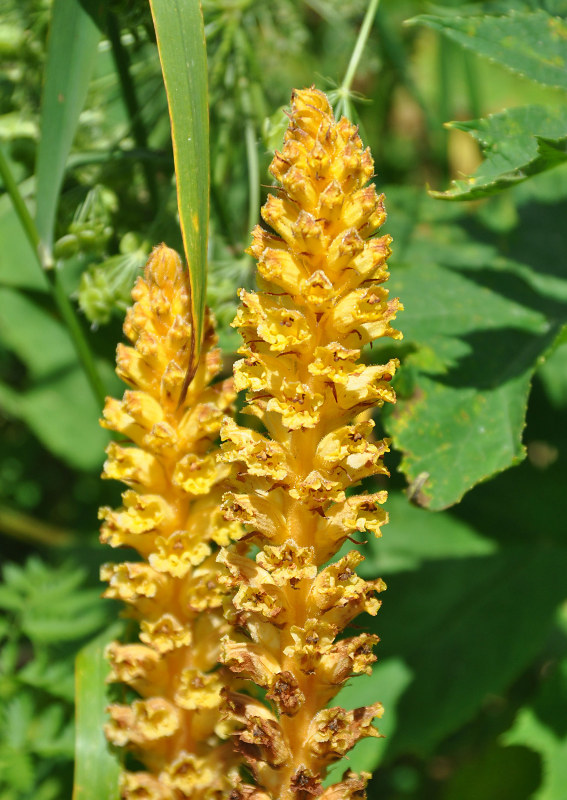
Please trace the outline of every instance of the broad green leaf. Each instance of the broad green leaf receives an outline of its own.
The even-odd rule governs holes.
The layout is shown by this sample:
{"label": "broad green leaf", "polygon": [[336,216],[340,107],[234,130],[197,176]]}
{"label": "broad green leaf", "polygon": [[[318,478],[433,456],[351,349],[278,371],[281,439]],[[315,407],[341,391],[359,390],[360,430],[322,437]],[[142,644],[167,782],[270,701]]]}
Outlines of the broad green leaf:
{"label": "broad green leaf", "polygon": [[109,671],[109,667],[104,654],[106,647],[119,633],[121,626],[117,625],[93,641],[79,652],[76,662],[76,754],[73,800],[117,800],[119,793],[118,782],[120,767],[117,757],[111,753],[103,732],[103,726],[107,721],[106,708],[109,702],[108,695],[108,687],[105,681]]}
{"label": "broad green leaf", "polygon": [[178,209],[189,276],[192,310],[192,355],[186,385],[191,380],[197,366],[203,330],[206,285],[209,183],[209,163],[206,48],[202,15],[199,0],[150,0],[161,64],[168,100],[177,184]]}
{"label": "broad green leaf", "polygon": [[383,536],[379,539],[370,536],[367,544],[360,549],[366,559],[357,570],[364,578],[373,578],[384,573],[390,574],[419,567],[423,562],[445,558],[454,558],[487,555],[495,551],[496,545],[493,541],[480,535],[474,528],[456,518],[451,514],[442,512],[433,514],[412,504],[405,495],[397,491],[389,492],[388,501],[384,507],[388,512],[390,521],[383,531]]}
{"label": "broad green leaf", "polygon": [[567,783],[567,728],[564,710],[567,697],[567,658],[558,663],[549,667],[544,674],[542,684],[533,703],[521,709],[511,729],[502,737],[507,744],[522,744],[538,752],[543,762],[543,779],[538,789],[530,796],[530,800],[563,800]]}
{"label": "broad green leaf", "polygon": [[566,339],[567,331],[567,326],[559,336],[560,341],[548,358],[539,369],[538,374],[544,384],[551,403],[557,408],[567,408],[567,343]]}
{"label": "broad green leaf", "polygon": [[413,264],[397,271],[391,280],[391,291],[402,298],[406,309],[399,322],[405,337],[421,346],[417,354],[406,357],[398,404],[388,415],[386,424],[398,448],[404,452],[402,467],[410,482],[425,480],[418,494],[418,501],[436,511],[458,501],[472,485],[524,458],[521,437],[531,376],[538,358],[552,342],[557,331],[542,315],[511,301],[463,276],[432,264]]}
{"label": "broad green leaf", "polygon": [[518,745],[503,747],[490,742],[475,759],[465,763],[449,780],[443,800],[477,800],[481,797],[485,800],[535,800],[534,792],[540,781],[541,766],[539,756],[529,747]]}
{"label": "broad green leaf", "polygon": [[[477,245],[459,224],[458,209],[426,200],[403,252],[404,264],[391,260],[390,291],[401,298],[406,308],[397,323],[404,334],[401,368],[397,384],[398,404],[383,411],[386,428],[404,455],[401,466],[411,486],[419,484],[415,499],[435,511],[456,503],[471,487],[524,458],[522,438],[527,402],[533,373],[552,348],[567,319],[567,282],[562,265],[560,228],[567,203],[538,203],[527,195],[519,208],[518,226],[509,232],[505,257],[496,248],[492,234],[479,228],[476,235],[485,239]],[[391,220],[403,210],[390,206]],[[444,219],[442,209],[457,212]]]}
{"label": "broad green leaf", "polygon": [[33,295],[10,288],[0,288],[0,334],[5,345],[13,351],[24,363],[33,379],[42,379],[56,370],[70,367],[76,359],[72,344],[65,330],[49,311],[49,297],[46,293]]}
{"label": "broad green leaf", "polygon": [[[378,658],[401,657],[415,678],[395,707],[399,725],[385,744],[389,757],[409,750],[428,753],[437,743],[479,712],[486,697],[503,694],[535,657],[543,664],[558,654],[549,652],[550,642],[557,642],[555,649],[565,654],[565,633],[550,638],[550,630],[557,627],[557,610],[565,608],[567,560],[564,517],[556,511],[563,505],[567,478],[567,433],[556,425],[563,417],[547,406],[541,391],[532,398],[532,413],[526,432],[527,441],[552,439],[558,450],[557,460],[548,466],[536,465],[531,458],[471,491],[453,512],[431,515],[433,522],[422,530],[426,539],[436,519],[443,520],[444,534],[450,538],[449,521],[456,515],[499,545],[500,550],[488,556],[423,559],[419,569],[391,574],[386,566],[379,574],[385,578],[389,589],[383,596],[383,606],[372,625],[382,639],[377,649]],[[403,526],[412,520],[392,503],[391,520],[376,548],[387,544],[390,526],[395,535],[396,515]],[[418,540],[420,531],[414,528],[409,534]],[[556,687],[549,694],[557,699],[561,696]]]}
{"label": "broad green leaf", "polygon": [[101,6],[93,0],[54,0],[52,11],[40,124],[41,132],[37,156],[37,170],[36,223],[43,252],[42,261],[50,263],[58,201],[67,160],[86,98],[90,78],[95,62],[100,35],[95,20],[101,13]]}
{"label": "broad green leaf", "polygon": [[[396,704],[397,726],[385,743],[386,757],[391,759],[402,753],[430,754],[440,741],[474,716],[487,696],[502,693],[526,668],[541,649],[553,625],[557,608],[567,594],[564,577],[567,566],[566,547],[510,546],[493,555],[468,558],[451,558],[423,563],[421,569],[385,576],[389,588],[377,617],[367,625],[382,637],[377,649],[379,657],[402,659],[413,678]],[[360,697],[369,698],[368,691]]]}
{"label": "broad green leaf", "polygon": [[[371,675],[357,676],[349,681],[333,701],[333,704],[348,709],[378,701],[384,705],[384,716],[374,724],[383,736],[388,737],[394,733],[397,723],[396,705],[399,699],[410,683],[413,677],[411,671],[403,661],[394,657],[377,663]],[[348,762],[340,761],[331,769],[325,783],[330,784],[339,780],[346,767],[356,772],[374,770],[382,759],[386,751],[386,745],[384,739],[368,738],[359,743],[348,755]]]}
{"label": "broad green leaf", "polygon": [[485,159],[475,174],[469,178],[454,180],[450,189],[444,192],[430,192],[437,199],[458,200],[471,200],[489,196],[567,161],[567,108],[559,108],[535,106],[525,106],[504,111],[479,120],[447,123],[447,127],[469,133],[480,143]]}
{"label": "broad green leaf", "polygon": [[81,367],[77,364],[75,350],[63,327],[35,298],[13,289],[3,288],[0,292],[0,334],[4,343],[19,357],[28,370],[32,385],[24,391],[16,392],[0,385],[0,401],[8,412],[24,420],[50,451],[74,466],[87,470],[99,467],[102,461],[104,449],[109,437],[98,425],[100,409],[91,392]]}
{"label": "broad green leaf", "polygon": [[555,17],[541,9],[532,11],[511,11],[506,15],[445,16],[421,15],[410,20],[410,24],[420,24],[442,33],[459,44],[539,83],[567,89],[567,21],[559,17]]}
{"label": "broad green leaf", "polygon": [[0,249],[0,286],[13,286],[30,289],[47,290],[47,278],[38,267],[36,255],[25,233],[10,198],[7,194],[0,198],[0,241],[2,245]]}

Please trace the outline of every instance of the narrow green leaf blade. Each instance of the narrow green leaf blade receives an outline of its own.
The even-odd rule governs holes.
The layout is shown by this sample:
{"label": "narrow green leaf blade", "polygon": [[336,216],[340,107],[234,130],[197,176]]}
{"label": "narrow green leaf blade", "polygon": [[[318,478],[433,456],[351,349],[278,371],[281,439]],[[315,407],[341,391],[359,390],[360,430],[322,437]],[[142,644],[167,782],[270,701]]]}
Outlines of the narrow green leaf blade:
{"label": "narrow green leaf blade", "polygon": [[485,159],[474,175],[465,179],[455,180],[446,192],[430,192],[435,198],[450,200],[467,200],[478,199],[492,195],[567,161],[567,108],[556,108],[531,105],[503,111],[483,119],[464,122],[451,122],[446,126],[469,133],[480,143]]}
{"label": "narrow green leaf blade", "polygon": [[73,800],[117,800],[119,793],[118,781],[120,770],[119,760],[111,752],[103,732],[103,726],[107,720],[106,709],[108,703],[106,679],[109,669],[104,654],[106,646],[118,636],[122,626],[116,624],[111,629],[95,639],[80,651],[76,661],[76,755]]}
{"label": "narrow green leaf blade", "polygon": [[191,379],[197,364],[204,321],[208,224],[209,166],[206,46],[202,14],[198,0],[150,0],[162,70],[168,99],[177,185],[178,206],[191,292],[194,342],[190,369],[186,383]]}
{"label": "narrow green leaf blade", "polygon": [[567,21],[541,10],[533,11],[511,11],[505,15],[445,16],[421,15],[409,20],[410,24],[420,24],[440,32],[464,47],[501,64],[510,70],[542,84],[567,89]]}
{"label": "narrow green leaf blade", "polygon": [[41,133],[37,156],[37,183],[36,222],[42,249],[42,261],[50,264],[58,199],[62,184],[67,160],[76,131],[80,114],[83,108],[96,56],[100,33],[94,20],[100,12],[100,5],[91,0],[54,0],[53,4],[41,114]]}

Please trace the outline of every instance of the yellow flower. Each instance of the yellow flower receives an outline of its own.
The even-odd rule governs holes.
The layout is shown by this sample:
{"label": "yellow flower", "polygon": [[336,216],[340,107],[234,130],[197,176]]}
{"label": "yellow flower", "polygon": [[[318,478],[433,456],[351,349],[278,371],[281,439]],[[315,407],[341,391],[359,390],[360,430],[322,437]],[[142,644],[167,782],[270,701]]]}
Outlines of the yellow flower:
{"label": "yellow flower", "polygon": [[402,338],[391,324],[401,306],[385,289],[390,236],[372,236],[385,219],[383,199],[369,182],[375,172],[369,150],[363,148],[356,129],[347,119],[335,121],[325,95],[313,89],[294,92],[283,150],[272,160],[271,171],[281,187],[262,209],[263,218],[275,234],[257,225],[249,252],[257,259],[259,293],[240,291],[241,305],[233,324],[243,336],[242,359],[235,366],[235,386],[247,391],[247,412],[260,418],[266,433],[247,430],[227,418],[221,429],[221,463],[235,466],[236,478],[222,503],[227,521],[242,523],[259,552],[253,560],[232,546],[221,551],[218,558],[227,568],[231,598],[225,613],[240,629],[240,634],[226,633],[220,659],[238,676],[266,688],[270,708],[245,694],[225,691],[226,729],[232,732],[257,784],[239,784],[234,800],[306,800],[315,795],[327,800],[362,798],[368,775],[347,772],[339,783],[323,792],[322,783],[328,766],[346,754],[362,737],[380,736],[371,722],[383,713],[379,702],[353,711],[331,706],[334,697],[349,676],[370,672],[377,636],[366,634],[339,639],[344,627],[362,610],[375,615],[380,605],[376,595],[386,587],[381,580],[365,581],[355,573],[362,556],[355,550],[332,564],[324,566],[350,535],[370,532],[378,536],[388,517],[382,507],[386,492],[347,496],[347,490],[366,477],[388,474],[382,460],[390,442],[373,440],[373,422],[360,413],[396,400],[390,382],[399,364],[395,358],[382,365],[366,365],[361,358],[361,346],[380,337]]}
{"label": "yellow flower", "polygon": [[225,684],[218,672],[211,672],[217,663],[222,639],[230,630],[221,613],[224,593],[216,560],[218,545],[226,545],[241,536],[240,522],[225,520],[220,509],[222,485],[231,467],[217,461],[215,444],[224,415],[230,410],[234,394],[231,380],[210,385],[221,365],[211,318],[207,317],[200,365],[182,404],[179,400],[189,358],[191,330],[190,305],[182,265],[176,253],[161,244],[151,254],[144,274],[133,290],[134,305],[128,312],[124,329],[133,346],[118,345],[118,374],[130,386],[122,400],[107,399],[102,425],[124,435],[128,442],[109,445],[103,476],[124,482],[128,487],[120,509],[101,508],[101,540],[113,547],[131,547],[139,553],[141,561],[104,565],[100,577],[109,583],[105,595],[128,603],[129,615],[140,622],[140,643],[110,645],[107,652],[111,665],[110,680],[126,683],[141,697],[130,704],[111,704],[105,734],[114,745],[131,749],[146,769],[122,773],[122,796],[128,800],[182,800],[212,800],[229,793],[237,780],[237,762],[230,743],[223,743],[215,732],[220,720],[221,690]]}

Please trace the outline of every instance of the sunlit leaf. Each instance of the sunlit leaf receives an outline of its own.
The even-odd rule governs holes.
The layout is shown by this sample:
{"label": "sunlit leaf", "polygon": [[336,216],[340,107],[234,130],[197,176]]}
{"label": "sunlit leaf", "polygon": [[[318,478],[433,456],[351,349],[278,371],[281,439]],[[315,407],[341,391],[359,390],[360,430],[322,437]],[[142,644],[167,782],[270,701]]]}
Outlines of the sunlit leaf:
{"label": "sunlit leaf", "polygon": [[421,15],[410,20],[410,24],[420,24],[442,33],[463,46],[537,82],[567,89],[567,21],[551,15],[543,9],[531,11],[512,11],[501,16],[491,15],[449,16]]}
{"label": "sunlit leaf", "polygon": [[451,188],[443,192],[430,192],[435,198],[453,200],[470,200],[489,196],[567,161],[567,108],[526,106],[507,110],[483,119],[466,122],[450,122],[447,127],[469,133],[480,143],[485,159],[473,176],[453,181]]}
{"label": "sunlit leaf", "polygon": [[90,78],[95,61],[100,34],[94,19],[101,15],[101,6],[93,0],[54,0],[52,11],[40,124],[41,129],[37,157],[36,223],[43,251],[43,259],[50,260],[53,241],[56,212],[66,164],[86,97]]}
{"label": "sunlit leaf", "polygon": [[107,722],[106,707],[109,702],[107,693],[108,687],[105,681],[109,671],[109,665],[104,656],[105,648],[118,634],[121,626],[116,626],[94,640],[79,652],[76,663],[76,755],[73,800],[115,800],[119,797],[118,780],[120,765],[118,759],[110,750],[103,732],[103,725]]}
{"label": "sunlit leaf", "polygon": [[443,220],[444,210],[454,210],[434,201],[424,203],[403,255],[405,264],[398,264],[392,259],[391,291],[403,299],[405,310],[399,319],[406,348],[398,384],[399,403],[384,414],[385,424],[396,445],[403,453],[402,467],[410,485],[418,485],[416,500],[434,510],[445,508],[458,501],[471,487],[524,458],[522,439],[526,408],[533,372],[551,350],[567,319],[567,285],[557,250],[560,241],[554,234],[566,204],[538,203],[528,196],[519,208],[518,226],[510,232],[504,257],[486,231],[484,243],[468,237],[455,216]]}
{"label": "sunlit leaf", "polygon": [[204,321],[208,224],[209,164],[206,50],[202,15],[199,0],[150,0],[163,75],[168,98],[177,185],[178,206],[191,292],[193,326],[192,357],[187,380],[192,377],[198,360]]}

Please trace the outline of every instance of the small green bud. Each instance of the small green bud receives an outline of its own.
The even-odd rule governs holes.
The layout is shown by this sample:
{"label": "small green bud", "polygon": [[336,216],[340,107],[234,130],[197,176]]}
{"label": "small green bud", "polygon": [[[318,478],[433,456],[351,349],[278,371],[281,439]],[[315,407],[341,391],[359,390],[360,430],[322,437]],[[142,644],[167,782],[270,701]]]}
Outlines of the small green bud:
{"label": "small green bud", "polygon": [[66,260],[74,256],[79,251],[79,240],[75,234],[66,234],[56,241],[54,245],[54,255],[56,259]]}

